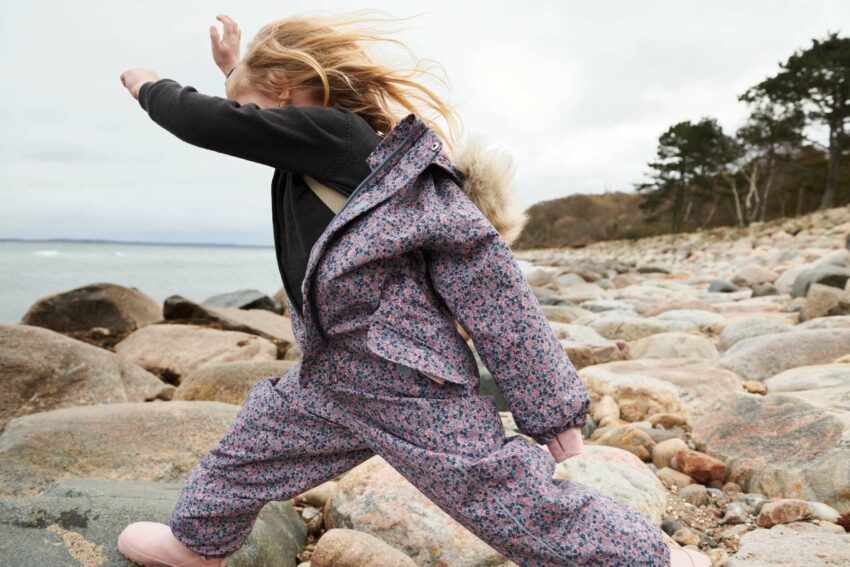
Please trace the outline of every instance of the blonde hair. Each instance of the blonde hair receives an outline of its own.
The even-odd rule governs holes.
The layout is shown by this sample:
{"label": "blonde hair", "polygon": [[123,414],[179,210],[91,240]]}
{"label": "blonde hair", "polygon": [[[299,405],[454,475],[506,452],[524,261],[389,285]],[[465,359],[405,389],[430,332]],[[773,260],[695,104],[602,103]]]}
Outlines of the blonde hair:
{"label": "blonde hair", "polygon": [[[402,47],[416,59],[411,49],[399,40],[379,31],[358,25],[366,22],[393,21],[407,19],[368,17],[369,12],[382,12],[375,10],[360,10],[341,15],[310,12],[283,18],[264,25],[250,41],[242,61],[242,81],[233,87],[250,86],[272,98],[277,98],[287,88],[299,87],[326,106],[340,106],[363,117],[379,135],[383,136],[407,114],[413,112],[442,138],[451,150],[462,132],[462,125],[455,111],[434,92],[418,80],[418,76],[436,76],[421,67],[421,63],[430,59],[419,59],[412,69],[399,68],[376,61],[368,50],[368,43],[386,42]],[[441,116],[448,124],[450,136],[435,122]]]}

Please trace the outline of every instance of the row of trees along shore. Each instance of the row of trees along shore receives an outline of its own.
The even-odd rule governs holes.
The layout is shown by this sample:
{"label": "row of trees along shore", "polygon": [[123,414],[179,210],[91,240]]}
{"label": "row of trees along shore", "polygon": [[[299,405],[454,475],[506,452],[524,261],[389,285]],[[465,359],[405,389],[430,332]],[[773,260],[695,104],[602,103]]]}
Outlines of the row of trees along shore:
{"label": "row of trees along shore", "polygon": [[[779,72],[742,92],[738,98],[750,110],[746,122],[732,135],[725,133],[714,117],[704,117],[697,122],[685,121],[672,125],[658,139],[657,158],[649,163],[648,181],[635,184],[635,193],[618,192],[595,195],[575,195],[538,204],[529,209],[530,223],[515,244],[517,248],[584,245],[596,240],[639,237],[662,233],[691,231],[717,226],[746,226],[753,222],[804,214],[817,209],[844,205],[850,202],[850,191],[844,181],[850,172],[845,154],[850,146],[850,138],[845,128],[850,112],[850,38],[840,37],[838,32],[828,32],[824,39],[813,39],[810,47],[796,51],[784,62],[779,63]],[[826,139],[826,145],[813,139],[812,132]]]}

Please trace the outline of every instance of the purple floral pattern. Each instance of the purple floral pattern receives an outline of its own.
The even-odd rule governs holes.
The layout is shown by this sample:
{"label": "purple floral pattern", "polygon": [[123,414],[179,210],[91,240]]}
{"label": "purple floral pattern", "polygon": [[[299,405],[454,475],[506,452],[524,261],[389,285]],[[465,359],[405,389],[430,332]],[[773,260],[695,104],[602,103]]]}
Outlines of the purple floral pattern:
{"label": "purple floral pattern", "polygon": [[573,481],[553,478],[555,461],[546,449],[520,436],[506,438],[493,397],[478,393],[479,380],[474,377],[464,384],[446,382],[440,385],[412,368],[385,360],[373,354],[342,350],[322,355],[343,364],[320,385],[302,387],[299,378],[301,363],[284,375],[263,377],[253,388],[224,438],[206,455],[188,477],[171,518],[172,532],[187,546],[209,557],[227,557],[244,544],[264,503],[274,500],[286,500],[347,470],[377,453],[444,511],[506,557],[523,566],[669,567],[669,550],[658,527],[646,517],[590,487]]}
{"label": "purple floral pattern", "polygon": [[[372,170],[313,246],[303,284],[304,315],[289,306],[295,335],[304,358],[283,377],[267,377],[256,384],[226,435],[190,474],[171,519],[172,531],[189,547],[210,557],[229,555],[244,543],[262,505],[271,500],[287,500],[377,453],[447,513],[507,557],[524,566],[584,565],[589,566],[668,567],[670,555],[659,528],[641,515],[586,485],[553,477],[555,461],[546,449],[519,436],[506,438],[493,397],[478,394],[480,376],[471,349],[454,328],[453,317],[462,324],[505,397],[520,430],[543,445],[559,431],[584,424],[590,402],[587,390],[551,329],[506,242],[462,190],[460,173],[450,163],[438,136],[414,114],[409,114],[390,131],[367,159]],[[426,372],[445,379],[441,384],[427,377]]]}

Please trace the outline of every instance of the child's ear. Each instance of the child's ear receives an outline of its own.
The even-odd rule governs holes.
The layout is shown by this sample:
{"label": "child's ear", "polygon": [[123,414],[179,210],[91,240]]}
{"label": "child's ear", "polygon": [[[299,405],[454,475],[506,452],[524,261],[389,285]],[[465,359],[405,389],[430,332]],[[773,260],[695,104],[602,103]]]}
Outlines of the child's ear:
{"label": "child's ear", "polygon": [[288,85],[280,94],[277,98],[278,107],[282,107],[288,105],[290,101],[290,89]]}

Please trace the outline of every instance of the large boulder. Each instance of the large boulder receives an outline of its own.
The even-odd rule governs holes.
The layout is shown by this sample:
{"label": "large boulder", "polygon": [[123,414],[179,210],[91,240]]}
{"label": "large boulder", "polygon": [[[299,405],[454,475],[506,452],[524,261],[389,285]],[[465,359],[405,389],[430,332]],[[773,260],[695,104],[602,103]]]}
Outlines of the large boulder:
{"label": "large boulder", "polygon": [[850,460],[850,421],[840,407],[833,410],[823,409],[789,395],[779,394],[757,395],[740,392],[731,398],[719,400],[707,407],[704,415],[693,424],[692,437],[697,449],[727,463],[727,481],[733,481],[749,492],[759,492],[770,497],[793,498],[825,502],[843,513],[850,513]]}
{"label": "large boulder", "polygon": [[129,288],[111,283],[95,283],[42,298],[32,305],[20,320],[22,324],[44,327],[59,332],[69,332],[84,331],[97,327],[106,328],[115,333],[122,333],[134,331],[145,326],[162,320],[162,309],[157,301],[133,287]]}
{"label": "large boulder", "polygon": [[[34,565],[53,566],[76,565],[104,567],[128,567],[132,564],[117,550],[116,542],[119,534],[130,522],[147,521],[169,524],[171,513],[179,497],[183,482],[164,483],[145,481],[102,480],[83,478],[71,478],[51,484],[42,495],[0,499],[0,553],[5,565]],[[298,555],[306,545],[306,527],[291,502],[269,502],[261,511],[245,544],[227,560],[228,567],[249,567],[260,565],[271,567],[296,567]]]}
{"label": "large boulder", "polygon": [[148,326],[133,333],[117,344],[114,350],[120,355],[149,370],[164,374],[166,378],[177,383],[191,373],[205,364],[241,360],[253,360],[268,361],[277,359],[277,347],[266,339],[253,334],[213,329],[191,325],[169,324],[157,324]]}
{"label": "large boulder", "polygon": [[79,477],[165,481],[176,481],[189,472],[197,463],[224,435],[238,412],[239,406],[217,402],[200,401],[196,402],[172,401],[120,403],[65,408],[23,416],[10,421],[0,439],[0,495],[19,496],[36,494],[49,483],[62,478]]}
{"label": "large boulder", "polygon": [[118,355],[42,327],[12,324],[0,324],[0,380],[4,384],[0,396],[0,432],[10,418],[64,407],[125,402],[136,402],[169,397],[174,388],[147,371]]}
{"label": "large boulder", "polygon": [[508,560],[434,504],[385,461],[382,457],[375,455],[347,472],[339,482],[337,491],[325,508],[325,528],[348,528],[371,534],[412,558],[416,564],[426,567],[437,567],[443,565],[507,565]]}
{"label": "large boulder", "polygon": [[787,369],[807,365],[828,363],[839,357],[850,353],[850,328],[836,328],[832,329],[816,329],[768,334],[741,340],[724,352],[719,360],[721,365],[736,373],[744,380],[762,380]]}

